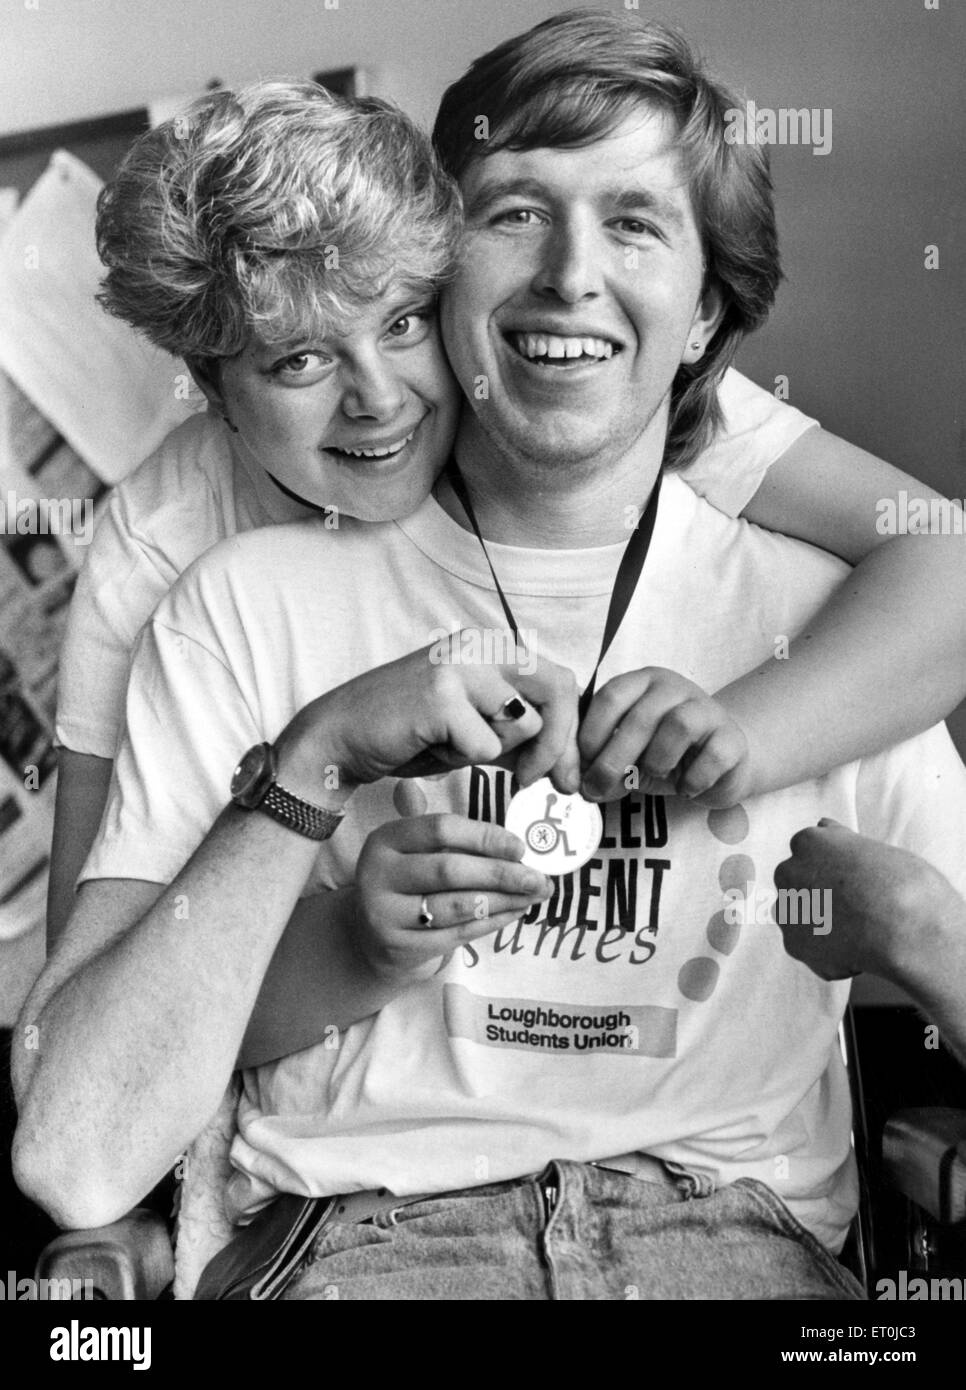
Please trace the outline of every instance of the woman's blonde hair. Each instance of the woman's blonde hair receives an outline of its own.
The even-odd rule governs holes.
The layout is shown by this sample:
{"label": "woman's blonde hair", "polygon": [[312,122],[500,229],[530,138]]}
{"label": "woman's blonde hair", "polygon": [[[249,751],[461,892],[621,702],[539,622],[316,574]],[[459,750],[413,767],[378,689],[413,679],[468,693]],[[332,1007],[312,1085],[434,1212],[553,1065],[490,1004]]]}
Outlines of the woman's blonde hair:
{"label": "woman's blonde hair", "polygon": [[241,351],[254,333],[269,343],[343,330],[358,310],[395,284],[435,287],[452,272],[461,228],[461,205],[454,182],[442,172],[426,136],[397,108],[376,99],[341,100],[313,83],[260,82],[236,91],[218,90],[140,138],[98,200],[97,247],[107,271],[99,298],[105,308],[175,355],[202,360],[232,357]]}

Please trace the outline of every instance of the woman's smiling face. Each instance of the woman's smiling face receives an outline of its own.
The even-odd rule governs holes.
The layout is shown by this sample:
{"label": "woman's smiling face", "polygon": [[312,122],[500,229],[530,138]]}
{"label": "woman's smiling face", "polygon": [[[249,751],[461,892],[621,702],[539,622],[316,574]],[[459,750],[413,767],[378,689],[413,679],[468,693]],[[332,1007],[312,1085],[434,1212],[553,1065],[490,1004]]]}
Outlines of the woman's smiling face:
{"label": "woman's smiling face", "polygon": [[348,331],[271,344],[254,337],[240,354],[221,363],[217,383],[202,383],[206,393],[233,425],[232,447],[245,452],[285,488],[312,506],[332,508],[365,521],[380,522],[408,515],[424,501],[448,456],[457,422],[459,393],[442,348],[433,293],[425,287],[394,286],[358,313]]}

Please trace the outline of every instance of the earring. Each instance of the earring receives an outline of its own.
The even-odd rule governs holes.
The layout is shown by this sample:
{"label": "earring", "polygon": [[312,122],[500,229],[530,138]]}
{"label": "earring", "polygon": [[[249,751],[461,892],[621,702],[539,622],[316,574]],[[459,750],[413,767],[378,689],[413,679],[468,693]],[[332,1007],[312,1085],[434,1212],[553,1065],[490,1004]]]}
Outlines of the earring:
{"label": "earring", "polygon": [[231,421],[227,414],[224,414],[222,418],[231,432],[238,433],[238,429]]}
{"label": "earring", "polygon": [[695,341],[690,344],[691,350],[696,351],[701,351],[701,345],[700,341]]}

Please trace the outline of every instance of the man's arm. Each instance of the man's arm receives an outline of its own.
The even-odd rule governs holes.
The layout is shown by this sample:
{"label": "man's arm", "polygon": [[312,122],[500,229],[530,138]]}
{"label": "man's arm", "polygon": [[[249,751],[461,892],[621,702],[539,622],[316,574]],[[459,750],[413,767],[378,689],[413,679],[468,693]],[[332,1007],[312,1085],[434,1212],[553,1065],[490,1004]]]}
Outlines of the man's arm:
{"label": "man's arm", "polygon": [[[21,1115],[13,1158],[19,1183],[61,1223],[81,1227],[113,1221],[149,1190],[214,1111],[229,1079],[268,963],[316,860],[317,844],[262,815],[229,807],[170,886],[103,879],[85,885],[66,933],[24,1008],[17,1036],[37,1042],[14,1050],[14,1083]],[[539,662],[537,670],[432,663],[427,649],[354,679],[301,709],[276,741],[279,782],[302,799],[335,810],[360,782],[374,781],[432,749],[451,767],[492,760],[517,743],[522,778],[551,774],[565,787],[576,784],[576,750],[573,737],[576,691],[572,674]],[[138,793],[184,809],[189,788],[205,803],[212,793],[184,748],[179,759],[162,752],[151,777],[131,775]],[[148,662],[145,673],[152,716],[165,730],[176,726],[165,692],[164,668]],[[534,703],[498,737],[489,718],[519,691]],[[180,693],[196,654],[176,635],[172,648]],[[127,851],[151,860],[151,819],[144,846],[137,831]],[[218,666],[198,665],[208,699]],[[230,685],[224,684],[219,716],[231,725]],[[155,724],[146,723],[148,744]]]}
{"label": "man's arm", "polygon": [[20,1115],[14,1151],[15,1174],[23,1189],[65,1227],[97,1226],[119,1218],[155,1184],[216,1109],[233,1070],[245,1027],[270,957],[315,859],[316,845],[266,817],[228,809],[169,889],[141,882],[99,880],[83,885],[66,935],[23,1009],[17,1037],[36,1026],[36,1048],[13,1047],[13,1077]]}
{"label": "man's arm", "polygon": [[832,917],[818,933],[809,925],[779,923],[787,952],[824,979],[839,979],[862,973],[875,974],[903,988],[919,1006],[928,1020],[938,1026],[942,1040],[966,1067],[966,902],[946,878],[917,855],[852,832],[831,820],[822,820],[817,827],[804,829],[791,839],[791,856],[776,867],[775,882],[779,889],[829,891]]}

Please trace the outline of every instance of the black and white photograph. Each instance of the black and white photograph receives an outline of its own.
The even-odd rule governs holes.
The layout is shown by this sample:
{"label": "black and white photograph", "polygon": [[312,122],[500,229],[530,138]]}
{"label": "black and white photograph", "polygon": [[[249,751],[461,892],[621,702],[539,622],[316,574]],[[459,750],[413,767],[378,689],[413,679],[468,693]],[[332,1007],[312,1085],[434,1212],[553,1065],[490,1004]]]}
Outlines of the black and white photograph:
{"label": "black and white photograph", "polygon": [[[165,1373],[193,1363],[190,1301],[610,1301],[673,1304],[648,1331],[679,1357],[704,1306],[694,1364],[783,1373],[801,1362],[943,1368],[961,1340],[966,1263],[966,12],[960,0],[141,0],[6,0],[0,61],[0,1011],[1,1072],[0,1316],[33,1368],[73,1360]],[[244,1345],[224,1335],[210,1364],[227,1370]]]}

